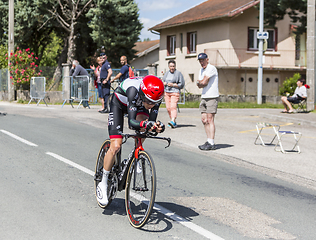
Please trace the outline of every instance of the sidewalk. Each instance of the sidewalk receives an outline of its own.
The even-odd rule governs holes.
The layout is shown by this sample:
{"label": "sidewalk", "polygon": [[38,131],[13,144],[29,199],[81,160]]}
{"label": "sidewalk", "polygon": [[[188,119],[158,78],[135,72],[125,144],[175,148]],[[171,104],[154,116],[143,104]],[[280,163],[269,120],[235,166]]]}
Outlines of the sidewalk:
{"label": "sidewalk", "polygon": [[[316,113],[303,113],[289,114],[281,113],[281,109],[219,109],[215,118],[216,132],[215,142],[217,147],[215,151],[200,151],[197,146],[202,144],[206,141],[206,137],[203,126],[200,119],[200,114],[198,109],[180,109],[177,120],[178,128],[174,129],[168,128],[162,135],[170,137],[173,145],[227,162],[244,167],[305,186],[316,190],[316,150],[315,146],[316,140]],[[51,105],[47,108],[44,104],[39,106],[33,105],[26,105],[4,102],[0,102],[0,112],[7,112],[7,114],[19,114],[34,117],[38,116],[43,117],[56,117],[74,120],[83,123],[102,128],[107,133],[107,120],[108,114],[101,114],[97,112],[99,106],[91,106],[91,109],[85,109],[81,107],[78,109],[67,105],[62,108],[58,105]],[[302,133],[302,137],[299,143],[301,150],[300,154],[294,153],[282,154],[284,153],[274,151],[274,146],[265,146],[255,145],[254,141],[257,135],[256,128],[256,122],[267,122],[281,125],[280,130],[287,130],[298,131]],[[162,108],[159,112],[158,120],[160,120],[166,124],[169,120],[166,109]],[[262,135],[267,142],[273,138],[274,134],[272,129],[268,128],[263,130]],[[295,143],[292,135],[281,138],[285,148]]]}

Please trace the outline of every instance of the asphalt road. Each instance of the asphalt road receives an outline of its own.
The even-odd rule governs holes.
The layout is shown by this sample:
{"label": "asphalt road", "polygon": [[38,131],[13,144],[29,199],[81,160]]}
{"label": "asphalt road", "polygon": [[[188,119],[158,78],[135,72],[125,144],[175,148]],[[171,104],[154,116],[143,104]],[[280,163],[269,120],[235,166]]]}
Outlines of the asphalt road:
{"label": "asphalt road", "polygon": [[[145,144],[145,148],[154,158],[157,174],[157,186],[156,209],[147,225],[141,230],[136,230],[129,225],[124,206],[124,191],[120,193],[107,210],[98,207],[94,195],[93,174],[96,157],[100,146],[107,135],[104,129],[86,124],[74,119],[63,119],[43,114],[35,113],[29,114],[17,113],[0,116],[0,185],[1,192],[0,205],[0,239],[107,239],[111,238],[120,239],[271,239],[315,239],[316,233],[315,225],[316,211],[316,191],[309,189],[238,166],[173,145],[165,150],[165,142],[148,139]],[[124,155],[131,147],[131,141],[124,146]]]}

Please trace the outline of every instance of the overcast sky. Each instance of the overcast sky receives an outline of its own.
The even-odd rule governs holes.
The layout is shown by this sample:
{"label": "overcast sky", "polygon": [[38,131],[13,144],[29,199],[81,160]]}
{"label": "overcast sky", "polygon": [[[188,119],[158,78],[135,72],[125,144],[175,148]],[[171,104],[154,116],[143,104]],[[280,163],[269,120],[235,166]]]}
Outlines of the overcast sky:
{"label": "overcast sky", "polygon": [[156,25],[193,7],[207,0],[134,0],[138,5],[140,12],[140,21],[142,22],[144,27],[141,33],[140,38],[142,41],[145,38],[149,38],[153,40],[159,39],[159,35],[156,35],[147,30],[147,29]]}

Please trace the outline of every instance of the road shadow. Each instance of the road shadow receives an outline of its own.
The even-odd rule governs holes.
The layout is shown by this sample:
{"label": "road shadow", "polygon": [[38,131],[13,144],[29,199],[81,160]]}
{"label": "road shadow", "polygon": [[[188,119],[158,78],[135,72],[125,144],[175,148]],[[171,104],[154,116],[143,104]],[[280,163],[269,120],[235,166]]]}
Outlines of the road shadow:
{"label": "road shadow", "polygon": [[[148,232],[166,232],[172,229],[173,225],[174,219],[165,215],[158,210],[154,208],[147,222],[140,230]],[[193,210],[184,206],[177,204],[173,203],[161,202],[154,203],[166,209],[171,213],[175,213],[174,218],[179,218],[178,216],[188,221],[191,221],[193,217],[199,216],[199,214]],[[115,198],[106,209],[105,208],[102,214],[109,216],[114,215],[118,215],[127,217],[125,206],[125,200],[122,198]]]}
{"label": "road shadow", "polygon": [[216,149],[221,149],[234,147],[234,145],[228,144],[216,144]]}
{"label": "road shadow", "polygon": [[191,127],[196,127],[196,125],[186,124],[177,124],[177,128]]}
{"label": "road shadow", "polygon": [[119,215],[124,216],[126,215],[125,204],[125,200],[121,198],[115,198],[110,204],[107,208],[105,208],[102,214],[110,216],[111,215]]}
{"label": "road shadow", "polygon": [[[188,221],[191,221],[193,216],[194,217],[199,216],[199,214],[193,210],[187,207],[177,204],[173,203],[162,202],[158,202],[154,203],[157,204],[166,209],[169,210],[170,218],[159,211],[154,209],[148,221],[144,227],[142,229],[143,231],[152,232],[166,232],[170,230],[173,226],[174,219],[177,219],[181,221],[181,219],[179,219],[179,216],[184,219]],[[173,217],[172,213],[174,213]]]}

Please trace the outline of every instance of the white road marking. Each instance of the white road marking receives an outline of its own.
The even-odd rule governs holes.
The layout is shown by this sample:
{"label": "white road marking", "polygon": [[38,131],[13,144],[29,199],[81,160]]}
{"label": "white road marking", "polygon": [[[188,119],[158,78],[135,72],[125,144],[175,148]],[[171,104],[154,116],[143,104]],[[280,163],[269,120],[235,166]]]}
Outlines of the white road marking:
{"label": "white road marking", "polygon": [[35,144],[20,137],[16,135],[5,130],[3,130],[1,129],[0,131],[4,133],[5,134],[6,134],[11,137],[26,144],[30,146],[36,147],[39,146]]}
{"label": "white road marking", "polygon": [[185,219],[180,216],[161,206],[157,204],[154,204],[154,209],[165,215],[175,221],[203,236],[207,238],[207,239],[216,240],[224,240],[224,239],[205,229]]}
{"label": "white road marking", "polygon": [[[182,225],[209,239],[214,240],[224,240],[224,239],[201,227],[185,219],[180,216],[161,206],[157,204],[154,204],[154,209]],[[60,156],[56,154],[50,152],[46,152],[46,154],[51,156],[57,159],[78,169],[92,176],[94,176],[94,172],[80,165]],[[133,194],[132,198],[133,197],[141,201],[142,201],[148,205],[148,200],[142,196],[137,194]]]}
{"label": "white road marking", "polygon": [[[207,238],[207,239],[218,240],[224,240],[224,239],[201,227],[185,219],[180,216],[161,206],[157,204],[154,204],[154,208],[157,212],[158,211],[171,219],[203,236]],[[51,152],[46,152],[46,154],[51,156],[61,161],[82,171],[92,176],[94,176],[94,172],[78,164],[59,155]],[[19,137],[16,135],[4,130],[0,130],[2,132],[28,145],[37,147],[38,145],[35,144],[24,139]],[[133,197],[146,203],[150,202],[146,199],[144,199],[141,195],[136,194],[135,193]]]}
{"label": "white road marking", "polygon": [[51,156],[61,161],[78,169],[92,176],[94,176],[94,172],[82,166],[67,159],[62,157],[61,156],[54,153],[48,152],[46,152],[46,154]]}

